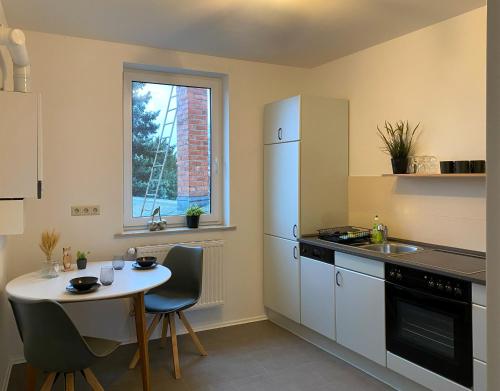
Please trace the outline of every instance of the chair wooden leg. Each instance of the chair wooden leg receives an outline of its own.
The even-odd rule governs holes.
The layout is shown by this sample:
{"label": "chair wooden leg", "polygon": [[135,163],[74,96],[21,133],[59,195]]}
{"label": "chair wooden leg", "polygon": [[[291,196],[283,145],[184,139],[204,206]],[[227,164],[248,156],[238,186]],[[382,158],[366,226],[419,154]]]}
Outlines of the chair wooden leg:
{"label": "chair wooden leg", "polygon": [[74,373],[65,373],[65,391],[75,391],[74,384]]}
{"label": "chair wooden leg", "polygon": [[89,367],[87,368],[82,371],[85,379],[86,381],[92,389],[94,391],[104,391],[104,389]]}
{"label": "chair wooden leg", "polygon": [[175,379],[180,379],[181,377],[178,352],[177,339],[176,333],[175,318],[175,314],[173,313],[169,313],[171,314],[168,314],[169,319],[171,336],[172,346],[172,351],[174,371],[174,375]]}
{"label": "chair wooden leg", "polygon": [[26,387],[27,391],[35,391],[36,385],[37,373],[37,369],[32,366],[28,363],[27,366],[27,370],[26,383],[27,381]]}
{"label": "chair wooden leg", "polygon": [[161,341],[161,347],[164,348],[166,347],[167,343],[168,326],[169,322],[168,319],[168,315],[164,315],[163,318],[162,330]]}
{"label": "chair wooden leg", "polygon": [[51,391],[52,389],[52,387],[56,378],[57,373],[56,372],[52,372],[48,374],[40,390],[41,391]]}
{"label": "chair wooden leg", "polygon": [[197,349],[202,356],[207,356],[208,354],[199,340],[196,334],[193,330],[190,324],[182,311],[178,311],[178,315],[192,339]]}
{"label": "chair wooden leg", "polygon": [[[150,326],[148,328],[146,336],[148,340],[156,328],[160,320],[161,316],[161,314],[156,314],[151,322]],[[129,369],[134,369],[136,366],[140,358],[140,352],[138,347],[129,365]]]}

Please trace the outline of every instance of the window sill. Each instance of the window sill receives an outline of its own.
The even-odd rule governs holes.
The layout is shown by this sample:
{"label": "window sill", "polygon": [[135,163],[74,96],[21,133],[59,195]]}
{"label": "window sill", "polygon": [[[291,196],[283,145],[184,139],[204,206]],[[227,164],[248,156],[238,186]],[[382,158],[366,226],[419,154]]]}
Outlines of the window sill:
{"label": "window sill", "polygon": [[164,230],[160,231],[150,231],[146,229],[130,230],[124,230],[123,232],[115,234],[114,237],[118,238],[141,237],[146,236],[167,235],[171,235],[193,233],[202,233],[206,232],[219,231],[236,230],[236,226],[228,225],[207,225],[203,226],[199,226],[199,228],[175,227],[168,228]]}

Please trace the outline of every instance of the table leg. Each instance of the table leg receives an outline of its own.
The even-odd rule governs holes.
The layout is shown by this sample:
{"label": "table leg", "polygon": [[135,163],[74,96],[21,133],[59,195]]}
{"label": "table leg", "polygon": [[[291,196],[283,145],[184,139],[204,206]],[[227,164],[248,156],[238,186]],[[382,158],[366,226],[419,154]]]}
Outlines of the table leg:
{"label": "table leg", "polygon": [[148,342],[146,334],[146,323],[145,316],[144,297],[144,293],[142,292],[134,295],[134,307],[136,327],[137,338],[140,355],[140,361],[142,376],[143,387],[143,391],[150,391],[150,375],[148,347]]}
{"label": "table leg", "polygon": [[27,365],[26,388],[27,391],[35,391],[37,376],[37,369],[28,363]]}

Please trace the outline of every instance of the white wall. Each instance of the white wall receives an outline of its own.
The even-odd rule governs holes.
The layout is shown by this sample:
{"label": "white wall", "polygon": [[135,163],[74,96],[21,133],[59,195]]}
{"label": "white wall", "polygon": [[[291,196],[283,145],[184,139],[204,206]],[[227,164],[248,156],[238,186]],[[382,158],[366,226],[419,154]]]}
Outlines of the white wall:
{"label": "white wall", "polygon": [[[7,303],[4,290],[7,280],[5,251],[6,237],[0,235],[0,353],[0,387],[2,387],[7,380],[7,373],[9,366],[10,346],[9,344],[7,326],[8,328],[7,318],[6,313],[7,315],[9,310],[7,307]],[[0,1],[0,24],[7,25],[7,21],[1,0]],[[0,50],[0,56],[4,56],[7,52],[5,48],[1,47]],[[0,78],[3,78],[1,67],[0,69]]]}
{"label": "white wall", "polygon": [[[262,283],[262,113],[264,103],[299,93],[306,70],[119,44],[32,32],[27,32],[27,39],[32,65],[33,90],[43,94],[44,161],[44,195],[42,200],[25,201],[25,235],[9,237],[6,253],[8,279],[40,268],[43,257],[37,245],[40,233],[45,229],[55,227],[62,235],[58,253],[63,245],[91,251],[91,260],[103,260],[124,252],[126,248],[137,245],[216,238],[225,240],[225,265],[226,303],[222,308],[192,315],[194,326],[221,324],[263,316]],[[229,96],[230,170],[230,222],[238,228],[233,231],[123,239],[115,239],[114,235],[122,231],[123,190],[122,125],[122,72],[124,62],[205,71],[227,75]],[[87,322],[82,320],[81,311],[72,310],[82,330],[126,340],[133,336],[133,328],[128,320],[128,303],[119,302],[86,305]],[[70,205],[100,204],[101,217],[70,217]]]}
{"label": "white wall", "polygon": [[484,159],[486,146],[485,113],[486,96],[485,83],[486,61],[486,8],[484,7],[321,66],[313,70],[310,90],[317,94],[348,98],[350,102],[350,179],[349,211],[351,223],[368,226],[376,213],[388,225],[392,235],[412,239],[480,250],[485,250],[485,180],[431,180],[393,180],[379,177],[383,173],[391,172],[389,157],[380,151],[381,144],[376,132],[376,125],[383,125],[384,121],[409,120],[411,125],[421,122],[422,131],[417,150],[417,154],[434,155],[443,160],[461,160]]}

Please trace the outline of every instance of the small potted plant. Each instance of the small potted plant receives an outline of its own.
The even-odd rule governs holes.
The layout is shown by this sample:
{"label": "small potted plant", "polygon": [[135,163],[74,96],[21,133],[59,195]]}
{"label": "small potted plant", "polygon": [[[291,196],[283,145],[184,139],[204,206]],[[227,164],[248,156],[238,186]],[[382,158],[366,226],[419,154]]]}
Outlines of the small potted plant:
{"label": "small potted plant", "polygon": [[186,214],[186,219],[187,227],[190,228],[198,228],[200,216],[204,213],[203,209],[199,206],[195,204],[194,204],[187,209]]}
{"label": "small potted plant", "polygon": [[77,267],[79,270],[86,269],[87,263],[87,257],[90,253],[91,252],[87,252],[77,251]]}
{"label": "small potted plant", "polygon": [[382,148],[383,151],[391,156],[392,169],[394,174],[407,174],[409,156],[413,153],[415,145],[415,136],[420,123],[414,128],[410,129],[408,121],[398,121],[393,125],[385,120],[384,131],[383,131],[377,126],[378,133],[383,142],[384,146]]}

